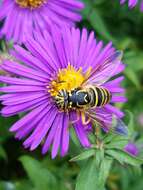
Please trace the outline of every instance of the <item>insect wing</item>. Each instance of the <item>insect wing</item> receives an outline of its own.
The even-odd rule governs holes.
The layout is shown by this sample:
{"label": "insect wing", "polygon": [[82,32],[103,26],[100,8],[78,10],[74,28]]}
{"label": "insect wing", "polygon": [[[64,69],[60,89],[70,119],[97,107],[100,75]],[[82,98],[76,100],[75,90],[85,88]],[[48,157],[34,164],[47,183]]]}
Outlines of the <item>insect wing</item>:
{"label": "insect wing", "polygon": [[86,111],[87,116],[89,116],[95,123],[96,124],[101,127],[104,131],[108,132],[110,128],[110,127],[112,124],[112,118],[111,114],[107,113],[104,109],[103,107],[102,112],[98,110],[100,110],[100,108],[96,108],[96,110],[91,109]]}
{"label": "insect wing", "polygon": [[123,121],[119,118],[118,118],[114,115],[113,117],[111,130],[115,133],[119,135],[126,136],[128,136],[128,128]]}
{"label": "insect wing", "polygon": [[97,118],[96,113],[89,110],[88,110],[85,112],[87,116],[91,118],[95,123],[95,124],[100,126],[100,123]]}
{"label": "insect wing", "polygon": [[[91,82],[97,86],[99,85],[99,86],[101,85],[110,79],[118,69],[121,63],[120,62],[123,56],[123,52],[121,51],[115,51],[114,53],[107,58],[101,66],[97,67],[94,68],[86,82],[88,85],[89,81],[91,84]],[[90,77],[90,82],[89,80]]]}
{"label": "insect wing", "polygon": [[100,113],[99,111],[99,113],[92,110],[87,110],[86,112],[87,116],[89,116],[95,123],[96,124],[102,128],[105,132],[111,132],[118,135],[124,136],[128,136],[128,128],[122,120],[115,115],[111,116],[111,114],[109,114],[105,112],[106,113]]}

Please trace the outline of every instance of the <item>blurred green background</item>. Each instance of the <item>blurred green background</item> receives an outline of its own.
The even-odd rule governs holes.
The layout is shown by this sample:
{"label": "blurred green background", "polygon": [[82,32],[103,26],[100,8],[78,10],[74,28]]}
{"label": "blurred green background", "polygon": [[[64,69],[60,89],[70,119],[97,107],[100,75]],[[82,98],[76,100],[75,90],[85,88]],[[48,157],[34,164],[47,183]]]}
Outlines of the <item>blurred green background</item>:
{"label": "blurred green background", "polygon": [[[119,0],[83,0],[86,4],[85,10],[83,12],[83,21],[79,24],[79,28],[86,27],[90,30],[94,30],[97,38],[105,42],[112,41],[115,47],[124,51],[124,55],[123,62],[127,65],[124,73],[125,77],[125,80],[123,84],[126,89],[126,95],[128,99],[128,103],[123,104],[116,105],[125,110],[129,110],[133,113],[134,119],[133,125],[136,131],[133,135],[131,140],[136,143],[136,144],[140,150],[140,156],[143,157],[143,82],[143,13],[139,13],[139,7],[136,7],[133,11],[128,9],[127,5],[121,7],[119,4]],[[77,176],[81,166],[81,165],[86,163],[75,163],[69,162],[69,159],[80,152],[80,146],[75,145],[74,141],[70,143],[70,154],[64,158],[57,157],[55,160],[51,160],[49,152],[46,156],[41,156],[40,147],[35,152],[29,152],[23,149],[22,142],[19,142],[14,139],[12,134],[8,132],[9,127],[16,121],[17,121],[19,116],[8,118],[2,118],[0,115],[0,190],[70,190],[74,190]],[[116,163],[114,165],[107,182],[106,188],[109,190],[143,190],[143,171],[139,169],[134,169],[126,166],[122,166]],[[3,47],[3,42],[1,39],[0,44],[1,52]]]}

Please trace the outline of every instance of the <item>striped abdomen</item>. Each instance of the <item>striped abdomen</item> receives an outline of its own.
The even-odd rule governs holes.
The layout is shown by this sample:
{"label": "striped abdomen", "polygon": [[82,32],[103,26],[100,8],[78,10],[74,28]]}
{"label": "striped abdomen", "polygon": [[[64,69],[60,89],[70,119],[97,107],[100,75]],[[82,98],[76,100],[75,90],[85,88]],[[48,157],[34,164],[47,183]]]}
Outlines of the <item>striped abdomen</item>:
{"label": "striped abdomen", "polygon": [[100,87],[93,87],[95,86],[91,87],[90,86],[89,91],[91,95],[91,97],[90,106],[93,107],[101,107],[109,103],[111,99],[111,94],[106,88]]}

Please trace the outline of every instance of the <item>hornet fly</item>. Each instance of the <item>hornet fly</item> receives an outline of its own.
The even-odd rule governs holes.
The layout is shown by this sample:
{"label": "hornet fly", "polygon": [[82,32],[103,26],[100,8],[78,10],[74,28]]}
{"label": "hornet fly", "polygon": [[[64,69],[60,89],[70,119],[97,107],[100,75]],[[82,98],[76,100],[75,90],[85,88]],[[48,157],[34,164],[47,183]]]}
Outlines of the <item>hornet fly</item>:
{"label": "hornet fly", "polygon": [[[59,92],[55,97],[55,102],[58,108],[63,111],[74,110],[76,110],[81,113],[82,122],[84,125],[88,124],[91,120],[91,119],[97,122],[98,124],[96,117],[96,112],[95,114],[91,113],[91,109],[94,108],[98,107],[102,107],[109,103],[110,103],[112,96],[109,90],[103,87],[102,85],[106,82],[112,77],[119,67],[122,56],[122,51],[115,51],[114,53],[105,60],[101,70],[100,74],[96,74],[97,69],[100,70],[100,66],[99,68],[94,68],[91,72],[89,77],[85,80],[83,85],[70,91],[68,91],[64,89],[59,91]],[[115,133],[117,133],[121,135],[127,135],[127,128],[123,122],[120,119],[116,118],[116,125],[114,125],[114,129]],[[85,114],[90,118],[87,122],[85,118]],[[93,81],[95,82],[90,82]]]}

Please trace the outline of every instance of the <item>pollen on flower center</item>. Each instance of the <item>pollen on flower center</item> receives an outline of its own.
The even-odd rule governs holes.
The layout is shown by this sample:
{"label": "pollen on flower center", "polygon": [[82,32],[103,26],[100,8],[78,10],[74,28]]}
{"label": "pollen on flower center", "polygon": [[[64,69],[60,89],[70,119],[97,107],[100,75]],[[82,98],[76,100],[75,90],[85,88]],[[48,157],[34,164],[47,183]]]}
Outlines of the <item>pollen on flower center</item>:
{"label": "pollen on flower center", "polygon": [[26,8],[36,8],[40,6],[48,0],[15,0],[17,4],[21,7]]}
{"label": "pollen on flower center", "polygon": [[91,69],[89,69],[84,75],[82,68],[79,68],[77,71],[73,66],[69,65],[67,66],[69,67],[62,69],[60,69],[57,75],[57,76],[56,80],[51,81],[51,82],[50,86],[48,86],[50,94],[53,96],[55,96],[57,95],[59,91],[64,89],[65,90],[70,91],[81,86],[87,77],[89,76],[90,72]]}

